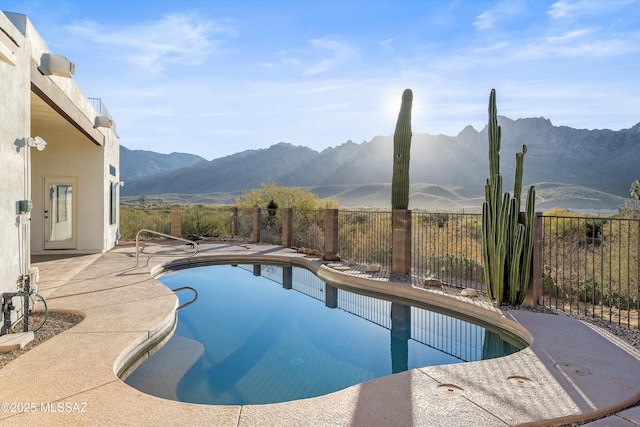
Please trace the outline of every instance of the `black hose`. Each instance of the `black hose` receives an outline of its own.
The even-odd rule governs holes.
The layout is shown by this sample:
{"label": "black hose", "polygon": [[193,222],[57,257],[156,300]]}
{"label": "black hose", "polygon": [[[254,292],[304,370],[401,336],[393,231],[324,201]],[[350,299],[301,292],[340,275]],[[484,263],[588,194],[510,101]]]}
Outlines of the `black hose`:
{"label": "black hose", "polygon": [[[38,298],[42,301],[44,308],[44,312],[42,320],[31,330],[35,332],[42,328],[48,318],[48,306],[45,298],[40,295],[36,293],[32,295],[37,298]],[[14,322],[11,326],[12,332],[16,333],[16,325],[21,321],[25,321],[25,316],[23,315]],[[34,301],[34,305],[38,302]],[[27,319],[30,317],[26,315]]]}

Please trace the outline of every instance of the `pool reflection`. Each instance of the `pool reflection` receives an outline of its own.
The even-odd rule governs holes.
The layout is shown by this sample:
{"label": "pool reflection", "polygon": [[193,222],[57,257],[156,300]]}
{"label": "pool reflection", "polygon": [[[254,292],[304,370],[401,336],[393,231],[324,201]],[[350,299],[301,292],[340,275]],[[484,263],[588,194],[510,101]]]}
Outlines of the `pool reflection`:
{"label": "pool reflection", "polygon": [[[213,404],[252,404],[280,402],[321,395],[375,378],[419,367],[478,360],[506,355],[519,350],[516,346],[503,340],[499,335],[480,326],[437,312],[350,292],[325,283],[311,272],[298,267],[265,265],[206,266],[165,275],[160,280],[171,288],[187,285],[196,287],[200,296],[197,302],[180,311],[176,333],[177,337],[195,340],[205,347],[204,353],[175,386],[178,399],[182,401]],[[133,373],[127,383],[145,392],[158,395],[151,386],[140,387],[140,376],[162,375],[171,366],[153,367],[155,355],[141,366],[143,374]]]}

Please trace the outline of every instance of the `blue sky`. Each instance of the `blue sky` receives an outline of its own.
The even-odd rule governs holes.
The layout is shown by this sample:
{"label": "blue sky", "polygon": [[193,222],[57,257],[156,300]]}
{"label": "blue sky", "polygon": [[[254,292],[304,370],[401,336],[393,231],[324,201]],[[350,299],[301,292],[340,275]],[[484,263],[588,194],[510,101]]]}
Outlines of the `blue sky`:
{"label": "blue sky", "polygon": [[640,0],[467,0],[315,1],[293,0],[234,1],[212,0],[0,0],[0,9],[27,14],[53,53],[64,55],[77,65],[74,80],[87,96],[102,98],[115,120],[122,145],[132,149],[194,153],[211,160],[247,149],[265,148],[281,141],[321,150],[351,140],[358,143],[393,133],[403,89],[414,90],[413,133],[457,135],[468,123],[480,131],[486,123],[489,91],[496,88],[499,114],[512,118],[548,117],[554,125],[592,129],[624,129],[640,122]]}

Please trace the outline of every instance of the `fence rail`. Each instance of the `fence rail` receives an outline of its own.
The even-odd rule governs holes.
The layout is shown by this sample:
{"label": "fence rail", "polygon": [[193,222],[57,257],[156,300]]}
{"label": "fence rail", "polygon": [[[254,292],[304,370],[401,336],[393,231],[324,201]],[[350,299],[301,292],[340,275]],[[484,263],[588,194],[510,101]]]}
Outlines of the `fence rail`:
{"label": "fence rail", "polygon": [[[535,243],[540,258],[533,286],[540,290],[539,304],[554,309],[591,316],[637,329],[640,322],[639,306],[640,288],[640,219],[608,216],[538,215],[540,240]],[[437,279],[448,285],[485,291],[482,252],[481,213],[413,212],[411,218],[411,275],[417,285],[426,277]],[[337,217],[337,251],[343,261],[363,265],[376,264],[384,271],[392,271],[392,213],[360,210],[339,210]],[[182,233],[214,238],[233,235],[238,240],[255,241],[255,213],[254,209],[216,208],[199,205],[183,208],[181,219]],[[330,240],[335,244],[335,237],[328,236],[327,217],[325,210],[296,210],[291,213],[290,241],[293,246],[310,248],[322,252]],[[145,209],[123,206],[120,212],[120,232],[123,240],[130,239],[142,227],[168,234],[171,229],[170,208]],[[285,240],[282,210],[264,211],[260,218],[259,242],[281,245]]]}

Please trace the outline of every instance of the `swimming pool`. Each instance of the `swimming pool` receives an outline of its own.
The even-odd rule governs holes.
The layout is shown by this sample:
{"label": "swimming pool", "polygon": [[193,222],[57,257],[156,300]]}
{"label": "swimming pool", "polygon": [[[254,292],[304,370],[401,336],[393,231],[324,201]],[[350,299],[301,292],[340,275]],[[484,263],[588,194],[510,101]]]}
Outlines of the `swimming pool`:
{"label": "swimming pool", "polygon": [[[175,336],[127,378],[126,382],[144,392],[185,402],[235,405],[273,403],[319,396],[379,377],[418,367],[479,360],[511,354],[524,347],[513,340],[505,340],[497,333],[478,325],[436,312],[340,289],[324,282],[309,270],[283,265],[216,265],[182,270],[161,276],[159,280],[172,289],[187,285],[197,289],[199,296],[195,302],[179,311]],[[179,294],[182,304],[193,296],[186,292]],[[175,381],[167,381],[168,373],[177,373]]]}

